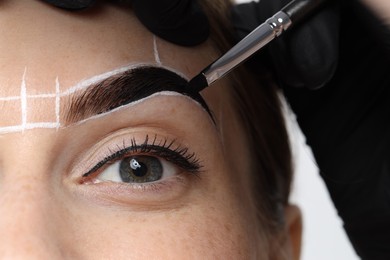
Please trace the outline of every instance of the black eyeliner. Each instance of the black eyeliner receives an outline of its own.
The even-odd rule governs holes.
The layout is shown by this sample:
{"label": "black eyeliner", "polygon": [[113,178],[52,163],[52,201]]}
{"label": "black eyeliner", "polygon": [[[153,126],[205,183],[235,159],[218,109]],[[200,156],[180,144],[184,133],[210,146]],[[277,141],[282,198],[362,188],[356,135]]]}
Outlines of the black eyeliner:
{"label": "black eyeliner", "polygon": [[149,139],[148,134],[143,144],[137,145],[134,137],[131,141],[131,145],[120,150],[106,157],[89,170],[89,171],[82,175],[82,177],[87,177],[101,168],[105,165],[115,160],[120,160],[126,157],[126,155],[130,156],[145,155],[150,155],[162,158],[163,159],[174,164],[180,168],[188,172],[195,174],[199,172],[202,167],[199,162],[196,158],[194,153],[189,153],[187,148],[178,146],[176,149],[170,149],[175,142],[175,141],[168,142],[168,140],[160,141],[157,145],[156,140],[156,136],[151,144],[149,144]]}

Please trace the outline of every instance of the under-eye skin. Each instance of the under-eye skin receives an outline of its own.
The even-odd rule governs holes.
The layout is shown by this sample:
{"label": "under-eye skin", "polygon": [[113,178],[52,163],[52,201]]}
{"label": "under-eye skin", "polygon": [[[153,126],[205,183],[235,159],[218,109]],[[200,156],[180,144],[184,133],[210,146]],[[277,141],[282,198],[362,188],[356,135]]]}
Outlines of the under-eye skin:
{"label": "under-eye skin", "polygon": [[120,147],[118,144],[116,152],[109,148],[109,155],[100,161],[82,176],[82,183],[87,184],[94,184],[103,182],[129,184],[130,189],[132,184],[141,185],[145,186],[162,184],[166,181],[185,173],[194,176],[198,176],[202,166],[199,163],[194,153],[190,153],[188,149],[175,144],[175,141],[169,141],[166,139],[161,139],[158,142],[156,136],[151,140],[147,134],[144,141],[141,145],[137,143],[135,138],[131,139],[131,145],[126,147],[125,140]]}

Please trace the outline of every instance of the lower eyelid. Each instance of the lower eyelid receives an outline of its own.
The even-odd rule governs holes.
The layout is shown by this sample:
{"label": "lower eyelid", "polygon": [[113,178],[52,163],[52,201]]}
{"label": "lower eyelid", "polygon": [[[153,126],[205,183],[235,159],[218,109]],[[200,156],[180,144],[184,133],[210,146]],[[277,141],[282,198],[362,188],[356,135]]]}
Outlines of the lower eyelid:
{"label": "lower eyelid", "polygon": [[187,194],[190,194],[191,186],[191,176],[179,174],[166,180],[150,183],[144,183],[138,184],[130,183],[102,182],[94,184],[90,183],[91,184],[82,185],[83,189],[79,189],[82,193],[82,197],[101,205],[110,207],[115,205],[129,207],[133,210],[149,211],[150,210],[159,210],[167,208],[176,208],[183,205],[183,202],[187,200]]}
{"label": "lower eyelid", "polygon": [[177,175],[169,177],[168,178],[164,180],[160,180],[152,182],[136,183],[137,182],[129,183],[128,183],[121,181],[103,180],[95,178],[87,178],[82,181],[80,181],[80,184],[88,185],[92,185],[96,184],[103,185],[103,184],[107,185],[111,185],[111,184],[120,186],[122,188],[127,188],[125,189],[131,188],[140,190],[144,190],[148,188],[148,186],[165,185],[169,184],[171,182],[177,181],[183,183],[185,182],[185,178],[188,178],[192,176],[189,174],[187,174],[189,176],[182,176],[186,174],[183,173],[178,173]]}

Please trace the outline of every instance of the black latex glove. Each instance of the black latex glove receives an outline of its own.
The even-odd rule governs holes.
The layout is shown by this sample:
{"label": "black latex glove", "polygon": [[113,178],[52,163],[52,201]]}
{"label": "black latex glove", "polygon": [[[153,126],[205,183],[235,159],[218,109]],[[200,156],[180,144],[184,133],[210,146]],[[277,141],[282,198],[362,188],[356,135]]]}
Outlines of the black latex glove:
{"label": "black latex glove", "polygon": [[198,5],[196,0],[132,0],[133,7],[134,11],[139,19],[151,32],[164,39],[173,43],[185,46],[192,46],[197,45],[205,41],[209,35],[209,24],[207,18]]}
{"label": "black latex glove", "polygon": [[[152,32],[158,36],[172,43],[184,46],[195,46],[205,41],[209,35],[209,24],[206,15],[203,13],[198,5],[196,0],[131,0],[133,9],[139,20]],[[95,0],[69,0],[65,1],[59,0],[43,0],[58,7],[70,10],[77,10],[86,8],[92,6],[95,2]]]}
{"label": "black latex glove", "polygon": [[[263,62],[270,63],[274,66],[277,79],[281,81],[285,95],[297,116],[297,120],[316,159],[321,174],[334,204],[344,223],[345,229],[356,251],[362,259],[390,259],[390,60],[389,56],[390,44],[389,28],[384,25],[358,1],[345,1],[333,2],[339,6],[331,6],[326,10],[293,30],[285,37],[279,39],[257,57]],[[282,6],[282,0],[260,0],[260,4],[254,3],[236,7],[234,21],[241,34],[245,34],[245,30],[249,31],[277,10],[275,5]],[[298,82],[309,88],[293,88]],[[322,88],[315,91],[308,89],[322,85]]]}
{"label": "black latex glove", "polygon": [[43,0],[49,3],[58,7],[70,10],[77,10],[86,8],[94,4],[95,2],[95,0],[64,0],[66,1],[60,0]]}
{"label": "black latex glove", "polygon": [[[305,22],[303,26],[297,26],[284,34],[281,38],[275,40],[268,48],[271,64],[274,68],[278,79],[282,80],[282,83],[294,87],[305,87],[311,89],[316,89],[321,87],[330,80],[337,66],[338,61],[339,29],[339,14],[337,5],[333,4],[309,19],[309,22]],[[253,2],[234,6],[232,19],[239,39],[243,38],[251,31],[286,5],[291,0],[260,0],[260,2]]]}

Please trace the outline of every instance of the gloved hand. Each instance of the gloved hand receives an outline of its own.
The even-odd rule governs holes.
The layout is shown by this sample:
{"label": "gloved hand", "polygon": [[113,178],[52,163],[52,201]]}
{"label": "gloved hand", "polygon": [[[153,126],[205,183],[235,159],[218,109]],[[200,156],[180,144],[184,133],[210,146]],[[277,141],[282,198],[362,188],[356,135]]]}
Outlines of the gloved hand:
{"label": "gloved hand", "polygon": [[[362,259],[390,259],[390,105],[390,51],[390,25],[386,25],[361,2],[354,0],[333,1],[328,8],[304,22],[301,26],[293,28],[263,51],[258,58],[273,66],[277,80],[280,80],[286,97],[295,113],[299,124],[306,137],[307,144],[311,147],[323,179],[335,206],[344,223],[344,227],[356,251]],[[234,22],[242,37],[265,19],[277,11],[287,0],[260,0],[260,3],[254,3],[237,6],[234,11]],[[307,88],[294,88],[290,86],[304,86]],[[310,89],[324,86],[316,91]]]}
{"label": "gloved hand", "polygon": [[[331,79],[337,66],[338,61],[339,39],[339,12],[337,4],[332,4],[311,18],[301,26],[297,26],[284,34],[279,39],[275,39],[268,47],[269,61],[273,67],[277,77],[276,78],[281,80],[280,84],[284,84],[291,87],[305,87],[311,89],[317,89],[321,87]],[[238,5],[233,8],[232,19],[239,39],[243,38],[250,32],[290,2],[290,0],[261,0],[258,2],[254,2]]]}
{"label": "gloved hand", "polygon": [[[170,42],[184,46],[195,46],[205,41],[209,35],[209,24],[207,18],[198,5],[196,0],[131,0],[132,7],[139,20],[152,32],[158,36]],[[92,6],[95,2],[95,0],[69,0],[65,1],[61,0],[43,0],[58,7],[70,10],[77,10],[86,8]]]}
{"label": "gloved hand", "polygon": [[[314,15],[301,25],[294,28],[282,35],[279,39],[275,39],[268,47],[269,62],[272,65],[280,84],[290,87],[304,87],[310,89],[316,89],[320,88],[330,81],[333,76],[338,64],[340,36],[339,30],[340,18],[340,5],[343,4],[359,13],[359,18],[364,20],[365,26],[369,27],[377,39],[387,48],[387,52],[390,53],[390,25],[385,25],[383,21],[390,17],[390,13],[386,16],[382,13],[382,19],[380,20],[376,17],[359,1],[352,1],[348,0],[340,1],[332,1],[330,0],[327,7],[319,13]],[[234,8],[232,14],[232,20],[235,27],[238,39],[241,39],[263,22],[285,6],[291,0],[259,0],[261,1],[237,5]],[[353,20],[350,25],[353,26]]]}

